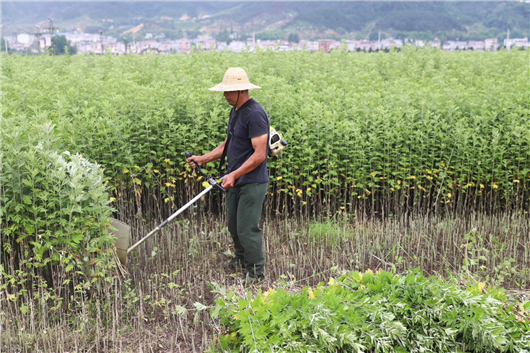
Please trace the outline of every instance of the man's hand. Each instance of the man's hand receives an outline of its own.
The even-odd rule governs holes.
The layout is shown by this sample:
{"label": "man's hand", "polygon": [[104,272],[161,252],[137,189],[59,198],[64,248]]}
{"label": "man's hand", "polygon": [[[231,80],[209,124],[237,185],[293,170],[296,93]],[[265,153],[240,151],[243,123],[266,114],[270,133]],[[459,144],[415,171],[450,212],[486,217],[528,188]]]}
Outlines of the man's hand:
{"label": "man's hand", "polygon": [[222,184],[221,186],[226,190],[233,188],[236,181],[237,180],[233,172],[229,174],[225,175],[223,179]]}
{"label": "man's hand", "polygon": [[223,179],[222,187],[226,190],[233,188],[236,181],[242,176],[252,171],[265,160],[267,156],[268,136],[267,134],[263,134],[265,135],[258,136],[251,139],[252,144],[254,151],[250,158],[245,161],[241,167],[231,173],[226,175]]}
{"label": "man's hand", "polygon": [[193,155],[187,159],[187,163],[194,169],[196,169],[196,164],[200,167],[202,167],[203,163],[203,159],[202,161],[203,156],[197,156]]}

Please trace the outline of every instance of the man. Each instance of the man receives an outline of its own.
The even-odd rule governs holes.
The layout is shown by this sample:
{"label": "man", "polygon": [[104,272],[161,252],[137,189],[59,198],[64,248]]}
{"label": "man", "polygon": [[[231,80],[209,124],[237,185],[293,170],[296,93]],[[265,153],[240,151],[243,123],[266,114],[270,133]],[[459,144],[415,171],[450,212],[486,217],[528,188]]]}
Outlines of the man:
{"label": "man", "polygon": [[235,256],[227,266],[231,269],[236,269],[241,266],[244,270],[243,280],[248,281],[258,281],[264,278],[264,259],[262,247],[262,230],[259,226],[265,195],[268,188],[269,178],[267,168],[267,158],[270,126],[268,117],[262,106],[249,96],[249,90],[260,88],[250,82],[245,71],[240,68],[231,68],[226,71],[222,83],[210,88],[211,91],[223,91],[225,99],[232,107],[227,134],[227,139],[211,152],[202,156],[191,156],[187,161],[194,167],[193,161],[200,166],[222,158],[226,145],[226,153],[228,164],[228,170],[222,182],[222,187],[227,190],[226,199],[228,228],[233,240],[235,251]]}

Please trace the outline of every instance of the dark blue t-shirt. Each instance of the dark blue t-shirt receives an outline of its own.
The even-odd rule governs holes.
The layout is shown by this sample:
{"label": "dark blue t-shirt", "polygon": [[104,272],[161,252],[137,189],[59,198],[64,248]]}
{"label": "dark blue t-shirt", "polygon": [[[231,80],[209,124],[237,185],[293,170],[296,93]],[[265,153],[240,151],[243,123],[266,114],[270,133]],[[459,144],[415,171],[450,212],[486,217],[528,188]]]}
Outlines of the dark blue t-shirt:
{"label": "dark blue t-shirt", "polygon": [[[230,113],[230,119],[227,132],[229,132],[236,116],[238,115],[233,131],[233,135],[228,146],[227,155],[228,169],[228,173],[238,169],[254,152],[251,139],[255,137],[267,134],[267,154],[268,152],[268,143],[270,128],[268,116],[262,106],[252,98],[243,104],[237,112],[233,107]],[[267,168],[267,158],[261,164],[252,171],[242,176],[236,181],[235,185],[240,185],[250,183],[261,183],[268,182],[269,178]]]}

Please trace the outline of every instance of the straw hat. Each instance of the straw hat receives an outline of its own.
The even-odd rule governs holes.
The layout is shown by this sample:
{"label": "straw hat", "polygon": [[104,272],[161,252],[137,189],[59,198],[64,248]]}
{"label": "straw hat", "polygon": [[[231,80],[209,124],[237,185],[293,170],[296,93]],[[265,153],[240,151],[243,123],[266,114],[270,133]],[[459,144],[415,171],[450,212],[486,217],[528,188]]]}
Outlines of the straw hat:
{"label": "straw hat", "polygon": [[257,89],[262,88],[255,85],[250,82],[246,73],[244,69],[240,68],[229,68],[226,72],[221,83],[209,89],[211,91],[218,91],[222,92],[235,91],[240,91],[253,89]]}

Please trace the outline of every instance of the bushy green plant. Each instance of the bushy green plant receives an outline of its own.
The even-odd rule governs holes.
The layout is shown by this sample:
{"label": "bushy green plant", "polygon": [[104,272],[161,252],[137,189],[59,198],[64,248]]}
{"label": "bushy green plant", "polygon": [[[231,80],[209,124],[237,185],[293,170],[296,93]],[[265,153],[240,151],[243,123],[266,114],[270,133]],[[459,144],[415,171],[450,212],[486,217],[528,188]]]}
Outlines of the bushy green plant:
{"label": "bushy green plant", "polygon": [[112,238],[109,234],[108,219],[113,210],[108,206],[109,199],[103,171],[99,165],[91,162],[79,154],[60,150],[62,144],[56,135],[53,123],[34,124],[26,118],[20,116],[17,120],[10,118],[2,120],[1,179],[1,206],[2,237],[4,273],[12,275],[19,269],[23,273],[35,267],[47,280],[49,285],[61,285],[65,278],[64,273],[73,274],[76,270],[87,276],[91,276],[106,267],[111,251]]}
{"label": "bushy green plant", "polygon": [[140,199],[143,194],[135,191],[143,188],[160,193],[161,198],[180,203],[178,193],[190,175],[185,169],[184,150],[198,154],[210,151],[225,139],[228,108],[221,95],[206,90],[221,79],[228,66],[244,66],[253,81],[264,88],[251,93],[267,110],[272,124],[290,144],[278,159],[271,159],[271,210],[293,214],[333,214],[338,210],[349,212],[361,210],[397,213],[410,208],[424,210],[444,208],[456,212],[466,210],[493,211],[505,208],[524,210],[528,208],[530,168],[529,106],[527,96],[526,65],[527,55],[518,51],[449,53],[429,49],[417,50],[407,48],[400,52],[369,54],[338,51],[329,54],[301,52],[285,53],[194,53],[190,55],[126,57],[6,57],[2,59],[2,104],[4,118],[26,115],[36,120],[49,119],[55,124],[65,151],[76,152],[103,166],[113,188]]}
{"label": "bushy green plant", "polygon": [[434,277],[426,278],[418,270],[404,276],[382,271],[365,273],[351,272],[336,279],[332,278],[326,286],[322,282],[315,288],[305,287],[299,292],[289,292],[283,289],[270,289],[253,297],[250,292],[243,296],[236,296],[233,292],[218,299],[212,313],[215,318],[219,317],[224,328],[219,337],[219,346],[223,351],[268,352],[435,352],[528,352],[530,345],[530,303],[518,306],[509,303],[502,290],[489,289],[485,291],[484,284],[480,283],[465,290]]}

